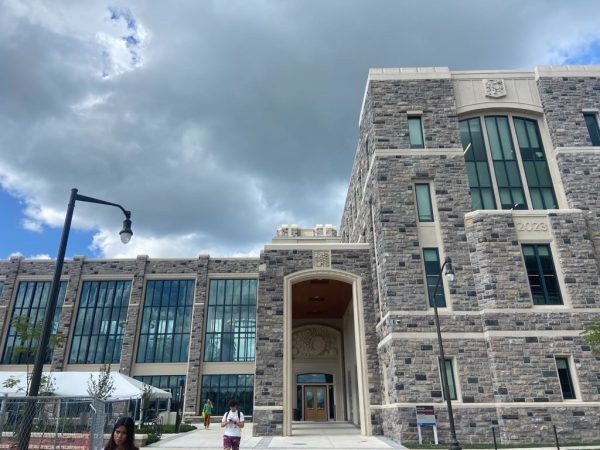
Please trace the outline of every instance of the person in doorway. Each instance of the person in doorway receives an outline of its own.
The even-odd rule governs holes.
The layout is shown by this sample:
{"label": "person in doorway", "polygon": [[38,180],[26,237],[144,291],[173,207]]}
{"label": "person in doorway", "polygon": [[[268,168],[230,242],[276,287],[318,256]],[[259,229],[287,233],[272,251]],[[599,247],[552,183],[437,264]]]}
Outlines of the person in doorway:
{"label": "person in doorway", "polygon": [[213,404],[209,398],[207,398],[205,404],[204,404],[202,413],[204,418],[204,427],[205,429],[209,429],[211,421],[211,416],[214,408]]}
{"label": "person in doorway", "polygon": [[134,445],[135,429],[135,425],[133,419],[129,417],[120,417],[115,424],[109,440],[108,441],[104,449],[107,450],[139,450],[139,448]]}
{"label": "person in doorway", "polygon": [[229,410],[223,417],[221,423],[221,427],[224,428],[223,444],[224,450],[239,450],[241,435],[241,430],[244,426],[244,415],[238,409],[238,404],[237,400],[231,400],[229,403]]}

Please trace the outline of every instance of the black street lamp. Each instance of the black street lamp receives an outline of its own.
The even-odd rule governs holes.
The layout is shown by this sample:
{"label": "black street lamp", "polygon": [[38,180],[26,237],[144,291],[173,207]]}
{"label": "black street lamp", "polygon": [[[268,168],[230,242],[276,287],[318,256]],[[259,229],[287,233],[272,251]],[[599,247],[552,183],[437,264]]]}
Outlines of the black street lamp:
{"label": "black street lamp", "polygon": [[450,450],[462,450],[458,441],[456,435],[451,399],[449,393],[448,379],[445,364],[445,358],[439,319],[436,294],[442,279],[444,268],[446,268],[445,276],[449,282],[453,282],[455,277],[450,256],[446,258],[440,270],[440,274],[433,293],[433,299],[435,322],[438,342],[440,363],[440,369],[442,376],[443,391],[447,404],[448,413],[451,436],[451,443]]}
{"label": "black street lamp", "polygon": [[[38,396],[41,381],[44,362],[52,329],[52,323],[60,286],[60,281],[68,239],[70,231],[75,202],[79,201],[114,206],[122,210],[125,216],[123,223],[123,229],[119,232],[121,240],[124,244],[129,242],[133,233],[131,229],[131,212],[124,209],[121,205],[90,197],[79,195],[77,189],[72,189],[62,233],[60,245],[58,250],[55,270],[45,313],[42,331],[35,357],[28,396],[33,397]],[[27,450],[30,438],[35,410],[35,400],[29,399],[26,403],[19,434],[19,450]]]}

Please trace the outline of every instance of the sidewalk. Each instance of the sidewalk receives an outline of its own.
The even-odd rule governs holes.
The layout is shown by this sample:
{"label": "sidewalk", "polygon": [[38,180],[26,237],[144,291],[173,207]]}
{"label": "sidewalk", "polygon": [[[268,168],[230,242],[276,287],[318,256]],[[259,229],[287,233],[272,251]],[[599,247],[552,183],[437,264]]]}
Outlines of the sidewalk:
{"label": "sidewalk", "polygon": [[[300,435],[289,437],[252,437],[252,424],[248,423],[242,432],[241,449],[268,449],[273,450],[300,449],[337,449],[352,450],[375,449],[379,450],[388,449],[404,449],[406,448],[383,437],[371,436],[361,436],[354,427],[349,426],[341,428],[329,429],[329,434],[326,428],[306,430],[297,430]],[[206,430],[202,427],[197,430],[179,435],[163,435],[161,441],[143,448],[152,449],[159,448],[165,450],[194,449],[222,450],[222,430],[217,423],[213,423],[210,429]]]}

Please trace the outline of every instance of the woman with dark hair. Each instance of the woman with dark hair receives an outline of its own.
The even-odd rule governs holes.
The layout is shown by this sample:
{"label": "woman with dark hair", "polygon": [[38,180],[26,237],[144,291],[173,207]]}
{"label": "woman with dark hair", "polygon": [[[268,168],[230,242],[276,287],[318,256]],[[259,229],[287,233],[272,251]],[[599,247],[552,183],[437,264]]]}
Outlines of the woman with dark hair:
{"label": "woman with dark hair", "polygon": [[135,425],[133,419],[129,417],[123,417],[118,419],[114,426],[111,436],[105,447],[105,450],[140,450],[134,445],[135,429]]}

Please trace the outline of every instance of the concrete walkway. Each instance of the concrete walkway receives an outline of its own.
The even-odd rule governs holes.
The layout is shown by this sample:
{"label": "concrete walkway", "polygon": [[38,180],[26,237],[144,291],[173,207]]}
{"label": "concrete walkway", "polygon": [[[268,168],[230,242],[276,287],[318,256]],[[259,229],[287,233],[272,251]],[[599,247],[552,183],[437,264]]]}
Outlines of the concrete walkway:
{"label": "concrete walkway", "polygon": [[[294,436],[288,437],[252,437],[252,423],[247,424],[242,432],[241,449],[267,449],[276,450],[299,449],[339,449],[352,450],[375,449],[404,449],[406,448],[386,438],[377,436],[361,436],[359,430],[350,424],[337,422],[326,424],[294,424],[293,429]],[[213,423],[210,429],[206,430],[202,427],[194,431],[178,435],[164,435],[160,442],[143,447],[149,449],[159,448],[165,450],[194,449],[203,449],[218,450],[222,449],[222,430],[217,423]]]}

